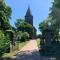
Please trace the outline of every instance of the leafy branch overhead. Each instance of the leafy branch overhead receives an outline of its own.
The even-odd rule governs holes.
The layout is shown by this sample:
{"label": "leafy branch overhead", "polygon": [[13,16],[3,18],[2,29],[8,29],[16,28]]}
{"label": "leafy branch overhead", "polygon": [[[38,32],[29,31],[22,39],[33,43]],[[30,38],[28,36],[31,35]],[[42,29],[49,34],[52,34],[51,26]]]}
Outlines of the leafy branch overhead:
{"label": "leafy branch overhead", "polygon": [[1,26],[0,24],[1,28],[5,29],[3,30],[10,29],[11,29],[11,24],[10,26],[9,20],[11,17],[11,15],[12,11],[10,7],[6,5],[4,1],[2,1],[4,0],[0,1],[0,22]]}

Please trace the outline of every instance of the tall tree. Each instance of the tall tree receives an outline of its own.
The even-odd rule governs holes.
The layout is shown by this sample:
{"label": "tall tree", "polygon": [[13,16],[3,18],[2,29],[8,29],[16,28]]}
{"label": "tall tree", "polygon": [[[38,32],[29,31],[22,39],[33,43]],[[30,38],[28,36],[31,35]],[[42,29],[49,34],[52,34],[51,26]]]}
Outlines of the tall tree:
{"label": "tall tree", "polygon": [[21,23],[17,29],[23,32],[28,32],[30,34],[34,33],[34,27],[33,29],[32,25],[29,24],[24,22],[25,23]]}
{"label": "tall tree", "polygon": [[17,19],[15,23],[16,28],[18,28],[20,25],[22,23],[26,20],[22,19]]}
{"label": "tall tree", "polygon": [[3,11],[5,14],[7,18],[7,19],[11,18],[11,15],[12,11],[10,7],[5,4],[4,0],[3,0],[1,1],[0,2],[0,11]]}
{"label": "tall tree", "polygon": [[60,0],[54,0],[51,10],[50,17],[52,17],[52,22],[54,22],[56,26],[56,28],[60,28]]}
{"label": "tall tree", "polygon": [[60,0],[54,0],[51,10],[51,14],[50,12],[49,17],[53,18],[51,19],[52,25],[52,29],[54,33],[54,37],[57,38],[58,41],[59,34],[60,24]]}
{"label": "tall tree", "polygon": [[32,33],[34,33],[34,27],[30,24],[26,23],[24,19],[17,19],[17,21],[15,23],[16,27],[18,31],[27,32],[32,36]]}
{"label": "tall tree", "polygon": [[41,33],[46,29],[49,27],[48,21],[46,20],[42,21],[39,25],[39,29],[41,32]]}
{"label": "tall tree", "polygon": [[7,29],[11,29],[11,24],[10,26],[9,20],[11,17],[11,13],[12,11],[10,7],[5,4],[4,0],[0,0],[0,30],[1,28],[5,30]]}

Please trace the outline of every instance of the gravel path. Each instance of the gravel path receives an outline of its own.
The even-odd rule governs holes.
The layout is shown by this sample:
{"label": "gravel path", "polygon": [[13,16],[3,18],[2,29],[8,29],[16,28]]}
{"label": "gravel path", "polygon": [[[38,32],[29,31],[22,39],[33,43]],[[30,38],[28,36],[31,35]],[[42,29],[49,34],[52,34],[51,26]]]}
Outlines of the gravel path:
{"label": "gravel path", "polygon": [[20,52],[15,55],[12,59],[15,60],[40,60],[39,50],[38,49],[37,45],[36,40],[30,40],[28,44],[25,44],[27,45],[23,47],[20,51]]}
{"label": "gravel path", "polygon": [[60,59],[53,57],[44,57],[39,54],[39,49],[38,49],[36,40],[30,40],[28,44],[27,44],[14,56],[10,59],[5,59],[8,60],[60,60]]}

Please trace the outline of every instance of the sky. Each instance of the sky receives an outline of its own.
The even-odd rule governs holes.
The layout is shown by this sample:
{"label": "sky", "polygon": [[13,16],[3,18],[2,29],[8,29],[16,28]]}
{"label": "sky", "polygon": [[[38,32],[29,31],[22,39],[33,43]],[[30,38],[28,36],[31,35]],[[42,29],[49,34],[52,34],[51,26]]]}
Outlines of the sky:
{"label": "sky", "polygon": [[11,25],[14,26],[16,26],[13,24],[17,21],[15,20],[19,18],[24,19],[24,17],[28,8],[28,6],[30,6],[31,12],[33,16],[33,18],[34,26],[35,26],[37,30],[37,34],[41,33],[40,32],[38,28],[39,26],[39,22],[40,24],[43,20],[47,19],[49,12],[50,7],[51,9],[52,4],[52,0],[5,0],[6,4],[9,5],[12,9],[12,17],[11,15],[12,19],[10,21]]}

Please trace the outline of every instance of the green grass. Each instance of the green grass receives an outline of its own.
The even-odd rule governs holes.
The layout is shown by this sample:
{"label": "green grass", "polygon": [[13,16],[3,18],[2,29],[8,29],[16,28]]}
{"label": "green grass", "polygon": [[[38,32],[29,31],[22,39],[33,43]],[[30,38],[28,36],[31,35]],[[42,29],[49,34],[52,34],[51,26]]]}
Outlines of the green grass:
{"label": "green grass", "polygon": [[40,47],[40,39],[39,38],[36,40],[37,42],[38,47]]}
{"label": "green grass", "polygon": [[25,42],[23,42],[19,44],[19,50],[23,47],[29,42],[27,41]]}
{"label": "green grass", "polygon": [[[19,50],[17,49],[9,53],[5,53],[2,57],[9,57],[10,58],[17,54],[21,49],[23,47],[29,42],[27,41],[25,42],[20,42],[19,45]],[[17,44],[17,46],[18,46],[18,45]]]}

